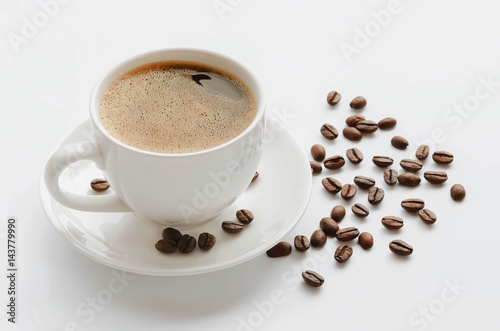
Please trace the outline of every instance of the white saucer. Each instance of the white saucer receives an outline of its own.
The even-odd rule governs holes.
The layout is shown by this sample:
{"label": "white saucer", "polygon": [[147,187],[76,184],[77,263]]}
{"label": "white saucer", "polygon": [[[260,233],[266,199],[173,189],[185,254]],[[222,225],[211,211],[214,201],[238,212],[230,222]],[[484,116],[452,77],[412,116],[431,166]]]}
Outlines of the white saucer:
{"label": "white saucer", "polygon": [[[263,253],[293,229],[305,211],[310,197],[312,182],[309,162],[296,140],[284,129],[268,131],[265,147],[258,170],[260,176],[252,183],[244,194],[218,216],[209,222],[194,228],[183,231],[197,238],[201,232],[209,232],[216,236],[216,245],[209,251],[203,251],[197,247],[192,253],[184,254],[177,252],[173,254],[163,254],[155,249],[155,244],[161,237],[162,230],[165,226],[151,222],[143,222],[132,213],[102,213],[82,212],[67,208],[54,200],[48,191],[42,175],[40,186],[41,201],[47,215],[54,226],[65,239],[81,253],[96,261],[112,267],[131,272],[150,275],[185,275],[209,272],[233,266],[244,262]],[[89,181],[104,175],[89,161],[81,161],[67,168],[60,177],[60,184],[66,189],[81,194],[98,194],[90,190]],[[254,221],[239,234],[227,234],[221,228],[221,222],[228,220],[235,220],[236,211],[243,208],[251,210],[255,216]],[[89,122],[80,124],[63,142],[75,142],[82,139],[89,127]],[[268,129],[272,120],[268,118]]]}

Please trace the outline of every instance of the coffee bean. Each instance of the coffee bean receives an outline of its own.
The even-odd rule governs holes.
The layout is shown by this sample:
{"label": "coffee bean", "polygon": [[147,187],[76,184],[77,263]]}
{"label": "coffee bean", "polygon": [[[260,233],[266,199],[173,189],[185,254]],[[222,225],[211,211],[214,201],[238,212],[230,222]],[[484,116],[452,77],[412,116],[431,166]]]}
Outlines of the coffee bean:
{"label": "coffee bean", "polygon": [[429,146],[425,145],[420,145],[416,152],[416,158],[420,160],[423,160],[427,158],[429,154]]}
{"label": "coffee bean", "polygon": [[244,224],[248,224],[252,222],[254,218],[254,216],[252,212],[246,209],[241,209],[236,212],[236,217],[240,222]]}
{"label": "coffee bean", "polygon": [[224,221],[222,224],[222,228],[225,232],[232,233],[236,233],[241,232],[244,228],[244,224],[238,222],[228,221]]}
{"label": "coffee bean", "polygon": [[349,241],[354,239],[359,236],[359,231],[357,228],[353,227],[346,227],[348,228],[344,228],[337,231],[336,236],[337,240],[342,241]]}
{"label": "coffee bean", "polygon": [[372,247],[374,242],[373,237],[370,233],[366,232],[364,232],[359,235],[358,242],[363,249],[368,249]]}
{"label": "coffee bean", "polygon": [[311,154],[314,160],[321,162],[322,161],[325,159],[326,152],[324,147],[322,145],[316,144],[311,147]]}
{"label": "coffee bean", "polygon": [[453,200],[458,201],[462,200],[465,198],[466,194],[465,188],[461,185],[460,184],[456,184],[451,187],[450,194]]}
{"label": "coffee bean", "polygon": [[321,163],[314,161],[310,161],[310,166],[312,170],[313,173],[321,173],[322,171],[322,167]]}
{"label": "coffee bean", "polygon": [[109,189],[110,186],[107,180],[105,179],[96,178],[91,181],[91,187],[94,191],[98,192],[102,192],[108,189]]}
{"label": "coffee bean", "polygon": [[309,239],[305,236],[301,235],[297,235],[294,240],[294,245],[297,251],[301,252],[305,252],[306,251],[310,248],[310,244]]}
{"label": "coffee bean", "polygon": [[378,127],[383,130],[391,129],[392,128],[396,126],[397,122],[396,118],[388,117],[383,119],[378,122]]}
{"label": "coffee bean", "polygon": [[350,103],[350,107],[353,109],[360,109],[364,108],[367,104],[367,102],[365,98],[361,96],[356,96]]}
{"label": "coffee bean", "polygon": [[406,138],[400,136],[396,136],[391,139],[391,143],[393,147],[400,149],[406,149],[409,144]]}
{"label": "coffee bean", "polygon": [[393,240],[389,245],[390,250],[394,253],[398,255],[408,255],[412,254],[413,250],[413,247],[405,242],[401,240]]}
{"label": "coffee bean", "polygon": [[420,177],[416,174],[412,173],[403,173],[398,176],[398,180],[400,184],[407,186],[413,187],[418,186],[421,181]]}
{"label": "coffee bean", "polygon": [[392,165],[394,161],[392,158],[385,156],[375,156],[372,158],[372,162],[376,165],[380,167],[387,167]]}
{"label": "coffee bean", "polygon": [[179,240],[177,246],[178,244],[178,250],[182,253],[189,253],[193,251],[196,246],[196,239],[188,234],[184,234]]}
{"label": "coffee bean", "polygon": [[344,200],[349,200],[353,198],[356,194],[357,192],[357,188],[355,185],[351,184],[346,184],[342,187],[341,194],[342,198],[346,199]]}
{"label": "coffee bean", "polygon": [[377,187],[373,187],[369,189],[368,195],[368,199],[369,203],[373,205],[377,205],[381,203],[385,196],[384,190],[381,188]]}
{"label": "coffee bean", "polygon": [[359,122],[356,124],[356,129],[363,133],[373,133],[377,131],[378,129],[378,124],[372,121],[368,120],[364,120]]}
{"label": "coffee bean", "polygon": [[423,165],[422,164],[420,161],[408,159],[403,159],[402,161],[401,159],[400,165],[402,168],[408,171],[417,171],[421,170]]}
{"label": "coffee bean", "polygon": [[314,287],[319,287],[323,285],[324,283],[324,279],[322,276],[315,272],[311,270],[308,270],[304,272],[303,271],[302,276],[306,284],[307,284]]}
{"label": "coffee bean", "polygon": [[199,235],[198,244],[199,248],[206,251],[211,249],[215,244],[216,243],[216,239],[215,236],[209,233],[205,232],[204,232]]}
{"label": "coffee bean", "polygon": [[338,137],[338,132],[336,129],[336,128],[329,124],[324,124],[321,128],[321,133],[325,138],[329,140],[333,140]]}
{"label": "coffee bean", "polygon": [[424,178],[429,182],[433,184],[440,184],[445,182],[448,178],[447,174],[445,172],[433,171],[426,171],[424,174]]}
{"label": "coffee bean", "polygon": [[434,224],[437,219],[435,213],[428,209],[423,209],[418,211],[418,215],[421,219],[424,222],[428,224]]}
{"label": "coffee bean", "polygon": [[166,227],[162,232],[162,237],[165,239],[167,239],[175,241],[177,243],[178,241],[182,236],[181,232],[176,229],[171,227]]}
{"label": "coffee bean", "polygon": [[323,247],[326,243],[327,237],[323,230],[315,230],[311,236],[310,242],[311,246],[316,247]]}
{"label": "coffee bean", "polygon": [[423,200],[419,199],[406,199],[401,202],[401,204],[402,208],[408,211],[413,212],[417,212],[422,209],[424,208],[425,204]]}
{"label": "coffee bean", "polygon": [[359,217],[367,217],[369,214],[369,209],[365,206],[359,203],[357,203],[353,205],[351,209],[354,214]]}
{"label": "coffee bean", "polygon": [[337,155],[328,158],[324,160],[324,164],[325,168],[330,169],[339,169],[344,166],[345,162],[345,160],[341,155]]}
{"label": "coffee bean", "polygon": [[335,91],[332,91],[328,93],[327,98],[327,103],[332,106],[334,106],[340,102],[341,98],[341,94]]}
{"label": "coffee bean", "polygon": [[400,218],[395,216],[386,216],[382,218],[382,221],[381,221],[384,226],[389,229],[399,229],[403,227],[404,223],[403,219]]}
{"label": "coffee bean", "polygon": [[274,246],[268,250],[266,252],[267,256],[273,258],[281,257],[286,256],[290,254],[292,250],[292,246],[287,242],[281,241]]}
{"label": "coffee bean", "polygon": [[334,258],[337,262],[342,263],[346,262],[352,255],[353,253],[353,248],[345,244],[341,244],[336,250],[334,254]]}
{"label": "coffee bean", "polygon": [[326,190],[330,193],[336,194],[337,193],[342,189],[342,184],[337,180],[331,177],[327,177],[322,180],[322,183]]}
{"label": "coffee bean", "polygon": [[353,141],[357,141],[361,140],[362,136],[362,134],[359,130],[354,127],[347,127],[343,129],[343,134],[346,139]]}
{"label": "coffee bean", "polygon": [[320,224],[320,229],[328,236],[335,236],[336,232],[340,229],[336,221],[329,217],[326,217],[321,219]]}
{"label": "coffee bean", "polygon": [[173,240],[167,239],[161,239],[155,244],[155,248],[160,252],[169,254],[175,252],[177,248],[177,242]]}
{"label": "coffee bean", "polygon": [[364,176],[356,176],[354,179],[354,183],[359,187],[365,189],[367,189],[374,186],[375,184],[375,180],[372,178]]}
{"label": "coffee bean", "polygon": [[394,185],[397,183],[398,179],[398,173],[396,170],[392,169],[385,169],[384,174],[384,181],[389,185]]}
{"label": "coffee bean", "polygon": [[259,173],[257,172],[256,171],[251,181],[251,184],[253,182],[259,177]]}
{"label": "coffee bean", "polygon": [[346,124],[350,127],[355,127],[357,123],[363,120],[365,120],[365,117],[362,115],[359,114],[351,116],[346,119]]}
{"label": "coffee bean", "polygon": [[358,164],[362,162],[363,160],[363,155],[361,151],[359,149],[355,148],[352,148],[347,150],[346,155],[350,162],[354,164]]}
{"label": "coffee bean", "polygon": [[346,212],[345,208],[343,206],[339,205],[337,206],[335,206],[332,210],[330,216],[334,221],[338,222],[342,221],[345,216]]}
{"label": "coffee bean", "polygon": [[448,152],[442,151],[438,151],[433,153],[432,157],[435,162],[439,164],[449,164],[453,162],[454,158],[452,154]]}

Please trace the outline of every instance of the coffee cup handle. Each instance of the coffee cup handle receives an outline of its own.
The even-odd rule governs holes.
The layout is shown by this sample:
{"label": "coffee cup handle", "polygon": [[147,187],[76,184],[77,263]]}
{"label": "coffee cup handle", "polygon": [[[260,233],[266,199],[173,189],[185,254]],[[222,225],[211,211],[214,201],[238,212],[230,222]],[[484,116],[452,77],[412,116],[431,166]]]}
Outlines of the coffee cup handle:
{"label": "coffee cup handle", "polygon": [[84,211],[99,212],[129,212],[133,210],[130,207],[117,197],[115,193],[100,195],[85,195],[68,192],[62,189],[59,183],[59,178],[64,169],[73,163],[82,160],[90,160],[98,164],[103,164],[101,155],[97,147],[90,142],[86,142],[74,143],[67,145],[60,146],[57,151],[52,154],[47,163],[44,172],[44,179],[48,190],[54,199],[68,208]]}

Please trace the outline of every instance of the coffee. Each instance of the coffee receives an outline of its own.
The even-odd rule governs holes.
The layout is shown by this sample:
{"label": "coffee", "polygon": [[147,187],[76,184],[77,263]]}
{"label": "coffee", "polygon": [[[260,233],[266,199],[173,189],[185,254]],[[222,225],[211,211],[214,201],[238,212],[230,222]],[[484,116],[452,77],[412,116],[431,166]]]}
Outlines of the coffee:
{"label": "coffee", "polygon": [[[177,61],[151,63],[138,67],[119,77],[108,86],[100,101],[99,116],[102,124],[107,132],[117,139],[130,146],[147,151],[172,154],[189,153],[210,149],[234,139],[250,125],[256,115],[257,110],[255,98],[249,88],[238,78],[224,71],[208,66],[196,63]],[[208,81],[232,85],[231,93],[215,93],[204,87]],[[238,97],[231,96],[235,90],[240,92]]]}

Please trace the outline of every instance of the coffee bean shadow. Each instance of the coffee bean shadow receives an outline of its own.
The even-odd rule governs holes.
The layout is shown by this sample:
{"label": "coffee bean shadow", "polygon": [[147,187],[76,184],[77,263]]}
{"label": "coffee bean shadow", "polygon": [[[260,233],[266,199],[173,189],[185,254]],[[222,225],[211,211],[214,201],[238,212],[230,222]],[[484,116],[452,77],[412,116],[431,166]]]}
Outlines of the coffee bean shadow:
{"label": "coffee bean shadow", "polygon": [[402,255],[398,255],[391,252],[393,256],[392,255],[392,259],[396,260],[397,261],[406,262],[410,260],[411,259],[411,255],[406,255],[408,256]]}
{"label": "coffee bean shadow", "polygon": [[451,168],[452,166],[452,164],[439,164],[434,162],[434,166],[435,166],[440,169],[443,170],[447,170]]}
{"label": "coffee bean shadow", "polygon": [[[304,282],[303,282],[302,286],[304,289],[304,290],[308,292],[312,295],[319,295],[317,294],[321,292],[319,291],[322,291],[320,287],[316,287],[309,285]],[[325,286],[324,284],[321,286]]]}
{"label": "coffee bean shadow", "polygon": [[334,261],[335,268],[341,270],[347,267],[349,263],[349,261],[343,262],[345,263],[340,263],[336,261]]}

